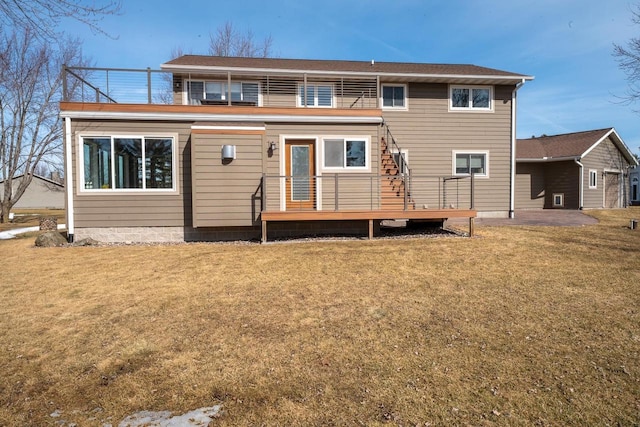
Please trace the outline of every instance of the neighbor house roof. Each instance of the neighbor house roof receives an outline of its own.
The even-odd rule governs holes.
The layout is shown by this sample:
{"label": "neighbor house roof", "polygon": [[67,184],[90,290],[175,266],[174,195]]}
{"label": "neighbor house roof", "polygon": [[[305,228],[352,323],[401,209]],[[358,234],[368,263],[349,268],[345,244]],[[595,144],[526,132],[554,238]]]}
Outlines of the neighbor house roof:
{"label": "neighbor house roof", "polygon": [[526,139],[518,139],[516,149],[516,160],[521,162],[550,161],[558,161],[563,160],[578,159],[586,155],[601,142],[609,137],[629,162],[633,164],[638,164],[635,158],[613,127],[604,129],[594,130],[549,136],[545,135]]}
{"label": "neighbor house roof", "polygon": [[[54,185],[58,186],[62,188],[64,187],[64,184],[60,182],[50,179],[44,177],[36,174],[33,174],[33,178],[41,180]],[[17,180],[23,177],[24,175],[25,174],[20,174],[13,177],[13,180]],[[4,180],[0,180],[0,184],[4,182]]]}
{"label": "neighbor house roof", "polygon": [[161,65],[162,69],[176,73],[197,72],[230,71],[238,73],[309,74],[324,75],[385,76],[391,78],[409,78],[433,81],[468,81],[483,80],[489,82],[517,83],[526,80],[533,80],[531,76],[467,64],[442,64],[363,61],[321,60],[270,58],[254,58],[184,55]]}

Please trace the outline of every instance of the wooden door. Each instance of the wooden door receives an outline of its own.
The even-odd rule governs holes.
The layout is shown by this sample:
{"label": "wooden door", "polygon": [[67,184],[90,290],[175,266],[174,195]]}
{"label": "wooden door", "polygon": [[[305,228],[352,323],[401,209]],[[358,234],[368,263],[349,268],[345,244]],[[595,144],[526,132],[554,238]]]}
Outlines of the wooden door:
{"label": "wooden door", "polygon": [[315,209],[316,203],[315,156],[315,140],[286,140],[285,145],[286,196],[286,206],[287,210],[310,210]]}
{"label": "wooden door", "polygon": [[620,187],[619,174],[617,173],[605,173],[605,208],[615,208],[619,207],[619,191]]}

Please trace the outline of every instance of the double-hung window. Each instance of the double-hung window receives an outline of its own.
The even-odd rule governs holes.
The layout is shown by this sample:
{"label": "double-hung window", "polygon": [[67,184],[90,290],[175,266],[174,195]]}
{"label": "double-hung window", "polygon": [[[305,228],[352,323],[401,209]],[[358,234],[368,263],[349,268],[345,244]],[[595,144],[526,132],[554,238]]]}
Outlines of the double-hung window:
{"label": "double-hung window", "polygon": [[307,84],[305,89],[305,84],[300,84],[298,91],[298,106],[317,107],[326,107],[328,108],[333,107],[334,103],[333,98],[333,86],[329,84]]}
{"label": "double-hung window", "polygon": [[452,85],[450,88],[450,110],[455,111],[493,111],[492,92],[492,87],[488,86],[466,86]]}
{"label": "double-hung window", "polygon": [[388,85],[384,84],[386,85],[382,85],[382,108],[405,109],[407,105],[406,98],[406,85]]}
{"label": "double-hung window", "polygon": [[231,91],[229,91],[229,86],[228,82],[216,81],[200,81],[190,80],[187,85],[189,104],[196,104],[205,101],[221,102],[228,101],[230,95],[232,103],[237,102],[250,103],[248,104],[259,105],[259,84],[256,82],[232,82],[230,87]]}
{"label": "double-hung window", "polygon": [[128,190],[132,189],[147,190],[175,190],[175,137],[159,136],[86,136],[81,138],[82,190]]}
{"label": "double-hung window", "polygon": [[367,156],[367,142],[365,139],[349,138],[324,139],[324,168],[361,169],[365,169],[369,167]]}
{"label": "double-hung window", "polygon": [[454,152],[454,160],[455,164],[454,171],[454,175],[469,175],[472,173],[479,176],[488,176],[488,169],[487,165],[488,161],[488,154],[485,152],[474,153]]}

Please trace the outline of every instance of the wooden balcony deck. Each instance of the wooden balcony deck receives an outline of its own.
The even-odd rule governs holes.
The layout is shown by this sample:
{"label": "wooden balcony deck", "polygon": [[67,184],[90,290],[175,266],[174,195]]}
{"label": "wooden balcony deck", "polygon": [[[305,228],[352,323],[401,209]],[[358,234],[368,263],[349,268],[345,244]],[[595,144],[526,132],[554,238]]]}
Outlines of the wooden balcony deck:
{"label": "wooden balcony deck", "polygon": [[473,236],[474,223],[474,219],[477,215],[476,210],[470,209],[415,209],[413,210],[355,210],[333,211],[300,210],[294,211],[264,211],[261,213],[262,229],[262,243],[267,242],[267,223],[270,221],[322,221],[333,220],[337,221],[354,220],[365,220],[369,222],[369,239],[374,238],[374,220],[391,220],[395,219],[422,220],[445,220],[451,218],[469,218],[469,237]]}

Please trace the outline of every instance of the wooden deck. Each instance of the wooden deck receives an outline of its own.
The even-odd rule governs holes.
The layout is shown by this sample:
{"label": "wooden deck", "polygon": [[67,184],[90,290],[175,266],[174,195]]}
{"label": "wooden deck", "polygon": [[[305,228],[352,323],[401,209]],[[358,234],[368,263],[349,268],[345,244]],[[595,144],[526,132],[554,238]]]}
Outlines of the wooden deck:
{"label": "wooden deck", "polygon": [[420,220],[445,220],[451,218],[469,218],[469,237],[473,236],[474,219],[477,215],[476,210],[456,209],[416,209],[414,210],[356,210],[334,211],[316,211],[312,210],[290,211],[264,211],[261,213],[262,229],[262,243],[267,242],[267,223],[270,221],[322,221],[333,220],[337,221],[346,220],[367,220],[369,223],[369,239],[373,238],[374,220],[391,220],[395,219]]}

